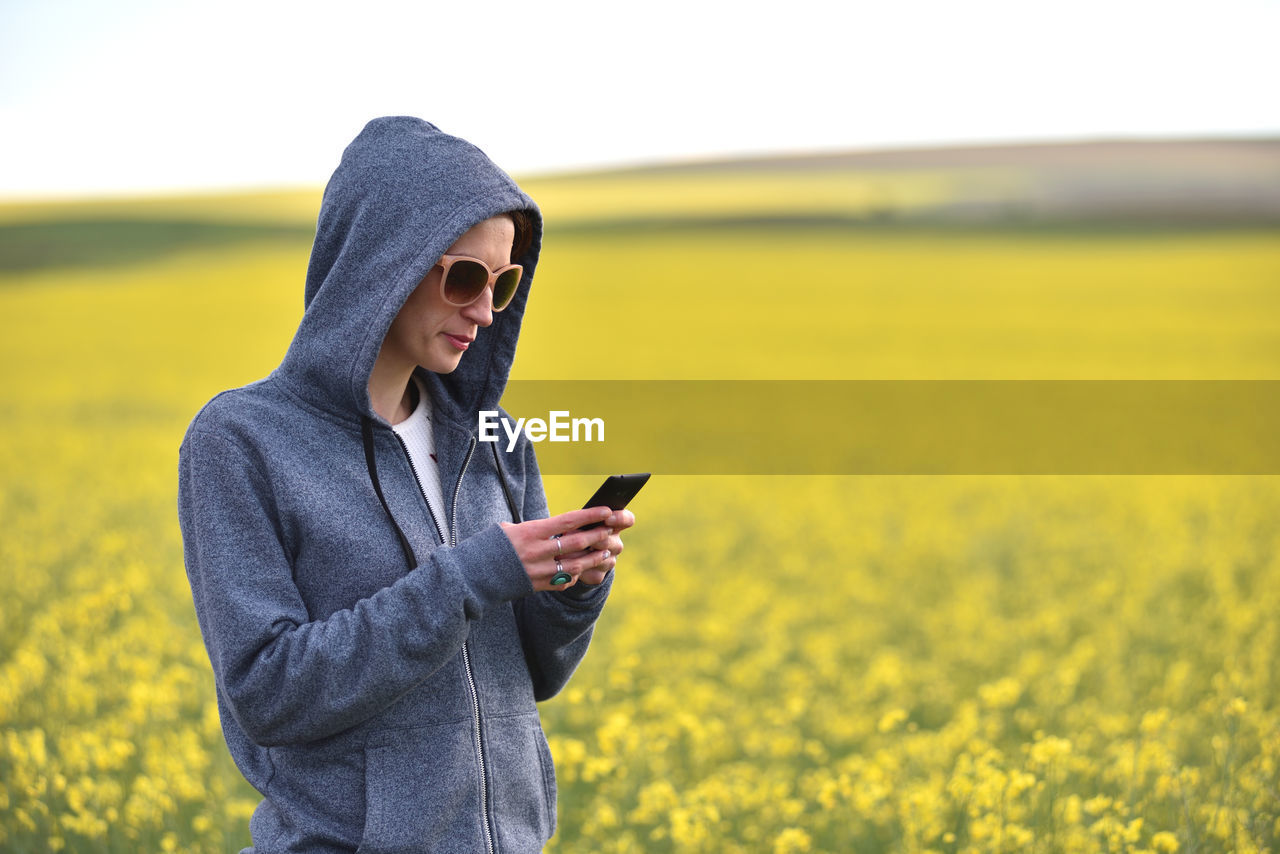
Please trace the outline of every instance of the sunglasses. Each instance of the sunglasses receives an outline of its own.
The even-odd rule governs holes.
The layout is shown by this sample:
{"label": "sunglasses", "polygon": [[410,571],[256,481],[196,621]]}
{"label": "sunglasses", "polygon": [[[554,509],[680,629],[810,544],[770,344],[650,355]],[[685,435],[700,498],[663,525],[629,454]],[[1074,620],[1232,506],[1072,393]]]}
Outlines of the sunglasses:
{"label": "sunglasses", "polygon": [[492,311],[499,312],[506,308],[514,296],[522,276],[522,265],[509,264],[492,271],[484,261],[467,256],[443,254],[437,265],[442,268],[441,287],[444,300],[449,304],[460,307],[469,305],[479,299],[489,284],[493,285]]}

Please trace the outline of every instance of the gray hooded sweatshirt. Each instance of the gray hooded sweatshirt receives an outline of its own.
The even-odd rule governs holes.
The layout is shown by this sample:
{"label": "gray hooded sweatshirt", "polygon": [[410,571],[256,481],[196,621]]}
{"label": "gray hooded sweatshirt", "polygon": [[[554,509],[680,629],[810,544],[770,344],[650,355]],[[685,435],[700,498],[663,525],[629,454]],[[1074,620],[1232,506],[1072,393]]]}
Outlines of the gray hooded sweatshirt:
{"label": "gray hooded sweatshirt", "polygon": [[[193,600],[212,666],[224,735],[238,768],[263,797],[249,824],[256,852],[538,852],[555,829],[555,773],[535,704],[558,693],[582,658],[612,582],[536,594],[499,522],[547,517],[547,505],[532,446],[524,436],[512,452],[478,440],[478,410],[496,409],[510,371],[541,243],[541,217],[533,201],[477,148],[416,118],[390,117],[371,120],[348,148],[325,190],[306,281],[304,317],[281,365],[264,379],[214,396],[193,419],[180,447],[178,509]],[[399,437],[371,407],[367,382],[386,332],[405,300],[453,241],[483,219],[518,208],[529,212],[535,228],[517,295],[478,335],[452,374],[415,370],[430,392],[444,508],[429,508]]]}

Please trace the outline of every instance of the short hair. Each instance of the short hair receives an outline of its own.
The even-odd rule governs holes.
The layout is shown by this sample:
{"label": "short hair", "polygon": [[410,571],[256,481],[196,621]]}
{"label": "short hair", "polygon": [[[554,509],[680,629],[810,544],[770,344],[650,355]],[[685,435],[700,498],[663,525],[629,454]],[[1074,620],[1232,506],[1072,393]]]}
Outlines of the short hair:
{"label": "short hair", "polygon": [[526,254],[532,243],[534,235],[534,221],[527,211],[520,209],[505,212],[512,221],[515,228],[515,235],[511,255],[511,262],[516,263]]}

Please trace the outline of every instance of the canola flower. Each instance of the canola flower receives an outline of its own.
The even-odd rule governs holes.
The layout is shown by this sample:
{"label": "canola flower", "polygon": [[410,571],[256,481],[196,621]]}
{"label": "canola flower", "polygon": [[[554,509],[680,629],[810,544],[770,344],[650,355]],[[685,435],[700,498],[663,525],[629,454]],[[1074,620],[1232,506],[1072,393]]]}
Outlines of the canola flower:
{"label": "canola flower", "polygon": [[[1274,852],[1280,830],[1280,718],[1275,660],[1280,641],[1280,479],[1272,477],[655,477],[635,506],[640,518],[591,652],[567,689],[542,711],[560,777],[558,852]],[[4,576],[0,576],[0,851],[229,851],[248,844],[247,821],[257,801],[228,758],[213,702],[212,678],[186,587],[173,502],[177,443],[191,414],[214,390],[254,379],[275,365],[298,317],[305,247],[264,247],[232,253],[188,255],[112,271],[27,273],[0,286],[0,406]],[[582,375],[647,376],[1105,376],[1275,376],[1277,249],[1249,235],[1212,235],[1169,246],[1116,242],[1091,260],[1088,243],[981,240],[922,248],[905,238],[831,246],[793,236],[767,247],[729,235],[564,241],[549,255],[519,372],[526,378],[566,375],[548,318],[585,321],[601,263],[625,250],[635,259],[616,366],[582,365]],[[777,276],[806,273],[850,312],[823,312],[812,350],[763,353],[758,332],[799,307],[775,305]],[[694,353],[645,338],[677,293],[711,321]],[[742,299],[726,318],[719,297],[691,284],[737,264]],[[574,506],[595,484],[591,478],[549,477],[551,506]],[[911,310],[882,285],[894,282],[932,299]],[[1114,305],[1105,317],[1086,310],[1110,282]],[[851,270],[850,294],[823,278],[830,269]],[[1092,328],[1094,335],[1073,361],[1066,340]],[[671,259],[687,260],[689,281],[672,281]],[[1038,269],[1036,294],[1019,289],[1025,269]],[[1018,338],[1035,321],[1047,334]]]}
{"label": "canola flower", "polygon": [[[546,719],[563,786],[560,851],[616,850],[1029,851],[1270,850],[1280,812],[1276,786],[1280,744],[1272,663],[1280,601],[1275,518],[1280,502],[1273,478],[899,478],[773,478],[765,491],[746,478],[653,483],[662,496],[633,534],[638,564],[617,579],[622,596],[572,688],[549,705]],[[715,520],[728,516],[746,524],[717,539]],[[575,495],[583,479],[556,479],[556,494]],[[856,515],[831,514],[839,506],[857,507]]]}

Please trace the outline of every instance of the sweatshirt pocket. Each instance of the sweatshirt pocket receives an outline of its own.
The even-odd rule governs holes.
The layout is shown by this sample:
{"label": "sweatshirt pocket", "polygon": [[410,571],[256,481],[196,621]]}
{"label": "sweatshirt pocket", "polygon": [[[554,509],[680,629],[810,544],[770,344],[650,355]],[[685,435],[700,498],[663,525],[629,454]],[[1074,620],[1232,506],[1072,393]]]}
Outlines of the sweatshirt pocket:
{"label": "sweatshirt pocket", "polygon": [[363,854],[391,854],[395,852],[471,852],[485,851],[478,755],[470,720],[447,724],[375,733],[365,750],[366,802],[365,828],[359,851]]}
{"label": "sweatshirt pocket", "polygon": [[556,788],[553,764],[537,711],[526,714],[489,718],[485,720],[486,752],[492,771],[491,791],[496,828],[501,851],[538,852],[554,833],[556,824]]}

